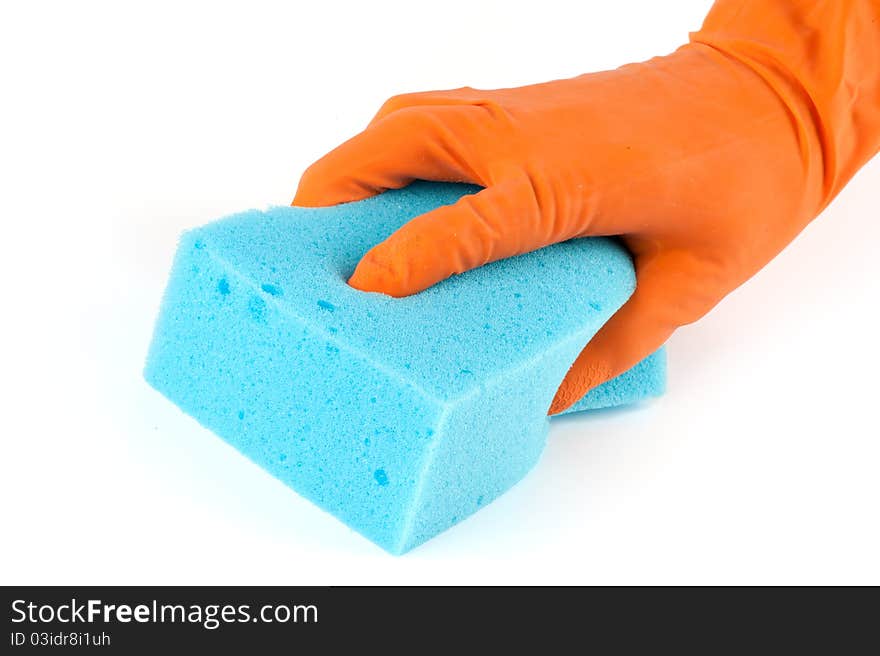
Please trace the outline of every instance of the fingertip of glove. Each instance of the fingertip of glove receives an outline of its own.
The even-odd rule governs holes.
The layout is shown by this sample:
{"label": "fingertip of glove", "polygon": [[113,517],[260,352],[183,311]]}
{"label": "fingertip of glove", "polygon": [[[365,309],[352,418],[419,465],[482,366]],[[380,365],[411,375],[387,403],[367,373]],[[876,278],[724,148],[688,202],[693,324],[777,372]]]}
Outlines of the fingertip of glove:
{"label": "fingertip of glove", "polygon": [[582,364],[584,352],[582,352],[562,381],[548,409],[548,415],[558,414],[565,411],[581,399],[592,390],[613,377],[613,370],[609,364],[600,360],[593,360],[588,364]]}
{"label": "fingertip of glove", "polygon": [[563,412],[574,404],[577,399],[575,392],[572,390],[570,385],[568,385],[563,381],[556,393],[547,412],[548,415],[554,415]]}
{"label": "fingertip of glove", "polygon": [[301,182],[290,205],[300,207],[319,207],[332,205],[332,202],[326,202],[327,198],[322,198],[322,194]]}
{"label": "fingertip of glove", "polygon": [[359,291],[379,293],[398,298],[410,295],[414,292],[407,289],[399,275],[388,266],[378,261],[368,253],[358,264],[348,280],[348,284]]}

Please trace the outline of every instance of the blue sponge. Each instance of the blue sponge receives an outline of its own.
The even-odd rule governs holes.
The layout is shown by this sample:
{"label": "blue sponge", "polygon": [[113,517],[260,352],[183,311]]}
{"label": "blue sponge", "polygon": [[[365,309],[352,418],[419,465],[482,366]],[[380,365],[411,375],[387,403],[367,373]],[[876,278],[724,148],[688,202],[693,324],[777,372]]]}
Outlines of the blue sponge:
{"label": "blue sponge", "polygon": [[[285,483],[392,553],[403,553],[468,516],[515,484],[536,462],[544,447],[548,425],[546,413],[556,388],[581,348],[631,294],[636,281],[626,249],[610,239],[576,239],[456,276],[414,296],[399,299],[355,290],[345,283],[362,254],[409,219],[477,190],[465,185],[418,183],[361,202],[319,209],[285,207],[242,213],[189,232],[182,237],[160,312],[145,370],[145,379],[177,405]],[[629,403],[663,391],[665,357],[660,351],[629,372],[590,393],[573,410]]]}

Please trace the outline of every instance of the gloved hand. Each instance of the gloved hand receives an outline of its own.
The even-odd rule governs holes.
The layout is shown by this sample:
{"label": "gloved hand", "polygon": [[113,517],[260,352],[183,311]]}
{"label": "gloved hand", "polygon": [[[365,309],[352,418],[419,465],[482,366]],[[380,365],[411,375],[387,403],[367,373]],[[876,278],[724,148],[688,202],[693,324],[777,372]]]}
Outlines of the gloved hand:
{"label": "gloved hand", "polygon": [[858,168],[880,149],[880,3],[876,0],[720,0],[690,42],[672,54],[615,70],[518,88],[486,91],[469,88],[402,95],[388,100],[366,130],[316,162],[304,173],[293,204],[313,207],[356,200],[420,179],[477,183],[486,189],[416,218],[364,255],[349,282],[355,288],[398,296],[412,295],[451,275],[496,260],[576,237],[620,234],[633,255],[638,284],[633,296],[585,347],[560,386],[549,412],[561,412],[593,387],[631,367],[660,346],[677,327],[696,320],[773,258],[833,197]]}

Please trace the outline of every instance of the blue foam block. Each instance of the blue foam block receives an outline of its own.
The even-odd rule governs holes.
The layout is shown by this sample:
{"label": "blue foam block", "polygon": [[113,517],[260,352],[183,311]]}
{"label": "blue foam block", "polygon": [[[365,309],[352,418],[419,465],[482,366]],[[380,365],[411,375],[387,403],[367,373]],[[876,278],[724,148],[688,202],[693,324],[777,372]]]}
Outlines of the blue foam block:
{"label": "blue foam block", "polygon": [[[558,385],[583,345],[632,293],[635,282],[630,257],[617,242],[607,239],[573,240],[479,268],[443,282],[420,294],[400,299],[354,290],[345,283],[362,254],[412,217],[477,190],[465,185],[419,183],[357,203],[319,209],[283,207],[234,215],[183,235],[160,311],[145,370],[146,379],[173,402],[275,476],[388,551],[401,554],[465,518],[511,487],[535,464],[544,447],[549,422],[545,414]],[[661,352],[585,397],[574,409],[587,409],[632,402],[662,392],[665,360]]]}

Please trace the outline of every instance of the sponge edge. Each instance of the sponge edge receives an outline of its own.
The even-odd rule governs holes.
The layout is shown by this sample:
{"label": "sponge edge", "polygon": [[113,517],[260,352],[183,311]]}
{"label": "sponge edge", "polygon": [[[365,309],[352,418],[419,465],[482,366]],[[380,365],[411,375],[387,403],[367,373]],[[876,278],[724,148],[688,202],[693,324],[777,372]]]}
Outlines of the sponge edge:
{"label": "sponge edge", "polygon": [[[284,207],[235,215],[187,233],[182,238],[162,304],[145,369],[146,380],[193,417],[291,487],[392,553],[405,552],[468,516],[511,487],[534,465],[544,448],[548,423],[546,411],[561,379],[582,347],[633,292],[636,281],[629,256],[616,241],[605,239],[575,239],[459,275],[412,297],[398,299],[355,291],[345,283],[361,255],[409,219],[477,189],[466,185],[418,183],[357,203],[318,209]],[[571,409],[591,409],[635,401],[662,392],[665,360],[660,352],[617,379],[598,388]]]}

